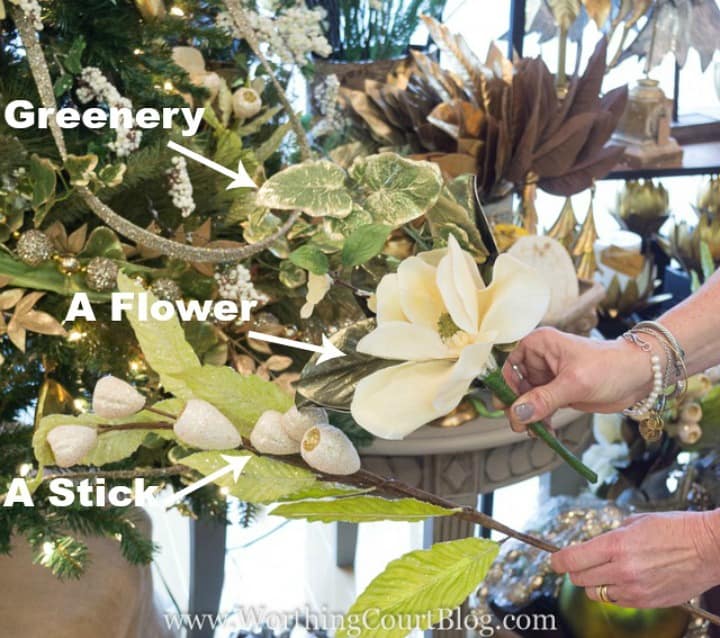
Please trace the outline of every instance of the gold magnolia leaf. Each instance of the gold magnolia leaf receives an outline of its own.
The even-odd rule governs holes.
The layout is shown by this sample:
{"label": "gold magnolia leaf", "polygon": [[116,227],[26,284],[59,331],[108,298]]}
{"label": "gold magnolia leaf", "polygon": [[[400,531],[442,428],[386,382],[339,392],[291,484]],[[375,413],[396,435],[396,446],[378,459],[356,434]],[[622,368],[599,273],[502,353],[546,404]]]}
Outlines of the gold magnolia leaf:
{"label": "gold magnolia leaf", "polygon": [[65,336],[66,332],[59,322],[50,314],[40,311],[33,310],[27,313],[19,319],[25,329],[36,333],[55,336]]}
{"label": "gold magnolia leaf", "polygon": [[36,291],[26,295],[20,300],[18,302],[15,307],[15,316],[21,316],[32,310],[33,307],[46,293]]}
{"label": "gold magnolia leaf", "polygon": [[5,275],[0,275],[0,288],[2,288],[8,285],[12,281],[12,277]]}
{"label": "gold magnolia leaf", "polygon": [[612,0],[581,0],[589,17],[595,22],[598,29],[601,30],[605,24],[610,14],[612,6]]}
{"label": "gold magnolia leaf", "polygon": [[22,325],[15,318],[14,314],[7,326],[7,334],[11,341],[21,352],[25,352],[26,332]]}
{"label": "gold magnolia leaf", "polygon": [[22,297],[25,291],[21,289],[11,289],[3,291],[0,295],[0,311],[8,310],[14,307]]}
{"label": "gold magnolia leaf", "polygon": [[85,245],[87,238],[87,231],[88,229],[87,224],[83,224],[81,227],[69,235],[67,242],[67,251],[75,254],[81,252]]}
{"label": "gold magnolia leaf", "polygon": [[579,15],[581,9],[580,4],[580,0],[549,0],[550,7],[556,22],[562,31],[568,31]]}

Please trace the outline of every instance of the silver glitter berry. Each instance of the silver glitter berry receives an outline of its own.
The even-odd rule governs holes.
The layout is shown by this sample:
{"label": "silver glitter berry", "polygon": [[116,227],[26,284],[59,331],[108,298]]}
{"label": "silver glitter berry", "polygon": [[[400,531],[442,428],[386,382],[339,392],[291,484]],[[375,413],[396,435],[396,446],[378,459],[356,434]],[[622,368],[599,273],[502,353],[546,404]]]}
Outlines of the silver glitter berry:
{"label": "silver glitter berry", "polygon": [[42,231],[36,230],[29,230],[22,234],[17,243],[17,254],[21,261],[27,265],[32,266],[37,266],[51,258],[52,252],[52,245],[50,240]]}
{"label": "silver glitter berry", "polygon": [[151,291],[155,297],[161,300],[174,301],[180,299],[182,296],[182,292],[178,284],[174,280],[167,278],[160,278],[151,284]]}
{"label": "silver glitter berry", "polygon": [[105,257],[94,257],[89,262],[86,269],[86,281],[88,286],[92,289],[99,292],[105,292],[113,290],[115,288],[118,271],[118,267],[116,263],[110,259]]}

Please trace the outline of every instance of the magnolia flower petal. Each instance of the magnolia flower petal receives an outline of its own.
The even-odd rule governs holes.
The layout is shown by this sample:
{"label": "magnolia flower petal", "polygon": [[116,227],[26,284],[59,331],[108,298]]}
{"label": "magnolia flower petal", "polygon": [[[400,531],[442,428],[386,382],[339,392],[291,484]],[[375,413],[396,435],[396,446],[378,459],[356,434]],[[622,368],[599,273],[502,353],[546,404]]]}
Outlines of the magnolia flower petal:
{"label": "magnolia flower petal", "polygon": [[448,253],[440,262],[437,269],[437,285],[450,315],[456,325],[466,332],[473,334],[477,332],[478,326],[479,314],[477,294],[484,286],[476,264],[470,255],[462,250],[456,239],[450,234]]}
{"label": "magnolia flower petal", "polygon": [[448,249],[449,248],[445,247],[422,252],[417,254],[417,257],[429,265],[436,268],[439,264],[442,259],[448,253]]}
{"label": "magnolia flower petal", "polygon": [[459,403],[467,392],[471,382],[485,371],[492,351],[492,343],[477,343],[463,349],[459,358],[451,370],[446,380],[440,387],[433,403],[436,408],[446,414],[453,410]]}
{"label": "magnolia flower petal", "polygon": [[550,291],[545,281],[531,268],[510,255],[501,254],[495,262],[492,283],[485,289],[478,292],[480,311],[480,332],[497,331],[496,343],[509,343],[519,340],[530,332],[539,324],[546,312],[550,301]]}
{"label": "magnolia flower petal", "polygon": [[405,315],[413,323],[417,323],[435,329],[440,316],[444,311],[443,301],[436,283],[436,269],[417,257],[410,257],[401,263],[397,271],[400,304]]}
{"label": "magnolia flower petal", "polygon": [[402,309],[400,302],[399,280],[397,274],[388,274],[382,278],[376,290],[376,312],[378,324],[389,321],[407,321],[408,319]]}
{"label": "magnolia flower petal", "polygon": [[352,416],[359,425],[374,435],[386,439],[401,439],[423,425],[447,413],[434,406],[433,401],[439,388],[445,381],[453,365],[452,361],[442,360],[421,362],[410,362],[384,369],[367,376],[357,385],[351,406]]}
{"label": "magnolia flower petal", "polygon": [[357,347],[358,352],[385,359],[397,359],[407,361],[421,361],[431,359],[448,358],[452,356],[450,351],[441,339],[438,333],[431,329],[421,325],[398,321],[384,322],[359,341]]}

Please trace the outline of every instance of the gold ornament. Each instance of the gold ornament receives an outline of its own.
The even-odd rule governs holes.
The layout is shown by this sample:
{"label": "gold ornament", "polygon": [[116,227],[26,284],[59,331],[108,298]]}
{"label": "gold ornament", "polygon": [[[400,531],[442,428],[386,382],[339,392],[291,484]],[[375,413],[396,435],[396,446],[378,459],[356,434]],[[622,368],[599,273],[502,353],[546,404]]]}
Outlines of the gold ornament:
{"label": "gold ornament", "polygon": [[538,215],[535,203],[537,192],[537,175],[530,173],[524,186],[522,191],[520,208],[518,217],[522,222],[522,226],[528,234],[537,234]]}
{"label": "gold ornament", "polygon": [[576,259],[576,269],[579,280],[592,281],[597,267],[594,245],[598,237],[594,217],[594,209],[593,205],[594,193],[593,193],[586,217],[583,223],[578,237],[572,249],[572,254]]}
{"label": "gold ornament", "polygon": [[623,317],[628,315],[642,307],[653,292],[655,285],[655,275],[656,271],[652,255],[639,256],[643,258],[642,270],[636,276],[632,276],[622,285],[617,274],[613,276],[607,288],[605,297],[599,306],[602,311],[614,318],[619,316]]}
{"label": "gold ornament", "polygon": [[149,21],[165,17],[166,15],[166,8],[163,0],[135,0],[136,7],[142,16],[146,21]]}
{"label": "gold ornament", "polygon": [[698,207],[702,212],[714,217],[720,213],[720,176],[713,176],[710,179],[705,189],[698,199]]}
{"label": "gold ornament", "polygon": [[568,196],[556,221],[546,234],[562,243],[565,248],[569,251],[575,239],[578,222],[572,204],[571,200]]}
{"label": "gold ornament", "polygon": [[617,202],[617,213],[628,229],[645,237],[657,233],[668,217],[669,195],[661,183],[656,184],[649,180],[630,180],[626,182],[625,187],[618,195]]}
{"label": "gold ornament", "polygon": [[58,268],[63,275],[72,276],[81,270],[81,264],[79,260],[75,255],[66,254],[64,255],[59,255],[54,258],[58,265]]}
{"label": "gold ornament", "polygon": [[110,259],[105,257],[93,257],[87,265],[85,277],[87,285],[92,289],[99,292],[105,292],[114,290],[119,269],[116,263]]}
{"label": "gold ornament", "polygon": [[32,266],[37,266],[51,258],[52,252],[52,245],[50,240],[41,230],[29,230],[22,234],[18,239],[16,248],[17,254],[21,261],[27,265]]}

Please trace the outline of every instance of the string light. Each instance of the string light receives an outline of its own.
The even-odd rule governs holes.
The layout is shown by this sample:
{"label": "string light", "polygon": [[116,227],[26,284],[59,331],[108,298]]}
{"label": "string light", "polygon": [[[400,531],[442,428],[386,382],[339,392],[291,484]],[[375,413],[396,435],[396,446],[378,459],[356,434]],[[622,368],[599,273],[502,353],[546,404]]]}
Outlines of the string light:
{"label": "string light", "polygon": [[230,490],[229,487],[225,486],[224,486],[219,489],[220,494],[224,497],[226,497],[230,494]]}
{"label": "string light", "polygon": [[69,331],[67,338],[67,342],[80,342],[83,338],[87,336],[87,333],[74,328]]}
{"label": "string light", "polygon": [[53,554],[55,550],[55,544],[51,542],[44,542],[42,548],[42,552],[45,558],[50,558]]}
{"label": "string light", "polygon": [[170,80],[166,80],[163,85],[164,90],[167,92],[171,92],[175,90],[175,88],[173,84]]}
{"label": "string light", "polygon": [[142,359],[138,358],[139,359],[134,359],[129,362],[128,366],[131,373],[137,374],[144,370],[144,363]]}
{"label": "string light", "polygon": [[180,17],[184,17],[185,13],[182,8],[178,7],[179,6],[174,6],[170,9],[169,13],[174,16]]}

